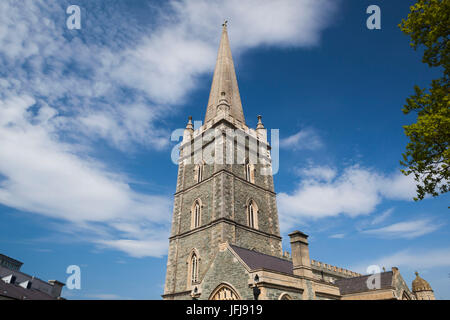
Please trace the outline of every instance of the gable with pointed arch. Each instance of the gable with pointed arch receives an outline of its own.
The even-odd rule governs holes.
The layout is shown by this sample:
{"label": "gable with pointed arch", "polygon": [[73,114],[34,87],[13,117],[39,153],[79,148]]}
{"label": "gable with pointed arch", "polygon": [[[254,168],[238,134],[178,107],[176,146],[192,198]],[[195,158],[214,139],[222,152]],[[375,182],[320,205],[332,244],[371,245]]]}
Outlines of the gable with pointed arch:
{"label": "gable with pointed arch", "polygon": [[215,290],[214,289],[211,295],[210,294],[209,300],[241,300],[240,296],[237,292],[230,284],[226,283],[222,283],[218,286],[217,286]]}

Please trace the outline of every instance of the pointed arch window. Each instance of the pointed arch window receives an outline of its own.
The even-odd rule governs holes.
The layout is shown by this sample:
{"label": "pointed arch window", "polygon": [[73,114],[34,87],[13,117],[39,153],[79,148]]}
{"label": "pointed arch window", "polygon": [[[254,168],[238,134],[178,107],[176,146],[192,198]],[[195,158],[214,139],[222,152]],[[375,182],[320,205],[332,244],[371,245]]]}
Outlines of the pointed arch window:
{"label": "pointed arch window", "polygon": [[201,218],[202,204],[200,199],[198,199],[194,201],[194,202],[191,209],[191,229],[194,229],[200,227],[201,223]]}
{"label": "pointed arch window", "polygon": [[199,227],[200,215],[200,206],[198,202],[199,201],[196,201],[194,211],[194,228]]}
{"label": "pointed arch window", "polygon": [[246,181],[253,183],[254,183],[254,166],[249,162],[248,157],[245,162],[245,177]]}
{"label": "pointed arch window", "polygon": [[249,207],[249,226],[253,228],[254,226],[254,209],[253,202],[250,202]]}
{"label": "pointed arch window", "polygon": [[195,285],[199,283],[199,273],[201,261],[201,257],[197,249],[193,248],[189,254],[186,260],[187,271],[186,276],[187,284],[187,288],[188,290],[192,289]]}
{"label": "pointed arch window", "polygon": [[199,182],[203,181],[204,166],[203,162],[202,162],[195,165],[195,175],[194,173],[195,182],[199,183]]}
{"label": "pointed arch window", "polygon": [[198,259],[196,254],[194,252],[191,258],[191,284],[195,284],[198,280]]}
{"label": "pointed arch window", "polygon": [[251,228],[257,229],[258,227],[258,215],[257,217],[258,212],[258,208],[256,204],[253,200],[248,201],[247,210],[248,226]]}

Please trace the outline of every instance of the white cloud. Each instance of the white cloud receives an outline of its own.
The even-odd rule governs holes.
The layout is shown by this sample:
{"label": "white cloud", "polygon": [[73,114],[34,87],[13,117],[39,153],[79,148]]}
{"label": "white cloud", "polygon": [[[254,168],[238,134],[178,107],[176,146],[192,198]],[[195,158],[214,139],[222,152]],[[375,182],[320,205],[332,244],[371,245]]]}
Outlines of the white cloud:
{"label": "white cloud", "polygon": [[[127,177],[109,171],[100,163],[92,159],[78,157],[76,146],[57,141],[53,135],[52,117],[56,114],[45,107],[38,110],[36,116],[30,111],[35,102],[31,97],[23,96],[0,102],[0,172],[4,178],[0,182],[0,203],[25,211],[37,213],[77,224],[83,231],[91,231],[93,237],[112,238],[111,232],[104,232],[97,226],[89,223],[102,222],[115,230],[114,236],[126,235],[138,246],[141,240],[145,245],[155,240],[149,240],[160,225],[169,225],[171,200],[163,196],[141,194],[132,190],[126,181]],[[158,232],[159,247],[149,248],[146,252],[141,251],[141,255],[161,256],[162,239],[167,242],[164,232]],[[133,226],[138,220],[141,227],[134,232],[122,227],[127,224]],[[135,254],[135,248],[128,253]],[[43,118],[46,125],[41,124]],[[146,229],[141,225],[146,223]]]}
{"label": "white cloud", "polygon": [[323,172],[327,171],[320,168],[309,170],[310,175],[303,177],[296,190],[292,193],[278,193],[278,203],[282,227],[287,227],[302,218],[310,218],[314,219],[335,216],[343,214],[353,217],[370,214],[383,199],[411,200],[415,191],[415,185],[412,178],[406,177],[399,172],[388,175],[383,174],[370,169],[357,166],[352,166],[344,169],[340,175],[336,175],[333,180],[323,180]]}
{"label": "white cloud", "polygon": [[315,150],[321,148],[323,144],[319,136],[316,131],[310,128],[306,128],[308,129],[304,129],[293,135],[280,140],[280,147],[285,149],[298,150]]}
{"label": "white cloud", "polygon": [[0,102],[0,139],[2,143],[0,150],[0,171],[7,179],[1,182],[0,197],[0,202],[6,205],[24,210],[42,213],[57,218],[63,218],[73,221],[102,221],[108,219],[120,217],[132,208],[131,215],[146,215],[154,221],[163,221],[167,204],[167,200],[163,198],[135,193],[130,188],[128,184],[123,181],[125,177],[109,172],[99,163],[91,159],[82,159],[74,154],[77,150],[71,145],[55,141],[50,128],[37,124],[31,124],[34,120],[40,118],[40,111],[37,117],[33,117],[29,109],[34,103],[33,99],[25,96],[12,99],[5,102]]}
{"label": "white cloud", "polygon": [[375,229],[365,230],[361,233],[382,237],[391,238],[399,238],[412,239],[432,232],[438,229],[441,225],[433,223],[428,219],[419,219],[421,220],[416,220],[396,223],[385,227]]}
{"label": "white cloud", "polygon": [[337,173],[338,172],[334,169],[328,166],[318,166],[310,165],[309,167],[298,169],[297,172],[300,176],[308,179],[309,178],[326,181],[328,182],[332,180],[336,177]]}
{"label": "white cloud", "polygon": [[82,30],[69,32],[65,28],[65,8],[63,3],[51,3],[41,0],[19,2],[10,0],[0,3],[0,18],[3,27],[0,33],[0,55],[4,58],[6,74],[1,75],[4,88],[13,93],[41,97],[50,105],[56,105],[71,115],[66,121],[72,122],[69,128],[92,138],[99,137],[122,149],[129,146],[129,142],[160,147],[167,144],[168,138],[163,143],[162,136],[168,136],[160,121],[174,110],[174,105],[183,103],[186,96],[196,85],[200,75],[213,71],[220,33],[220,25],[225,17],[228,21],[232,47],[236,56],[248,49],[261,45],[306,47],[318,44],[321,32],[328,26],[337,6],[334,0],[286,0],[274,2],[269,0],[227,1],[193,0],[171,1],[161,9],[151,18],[155,23],[147,27],[136,24],[124,24],[126,13],[114,9],[114,5],[104,6],[103,11],[93,4],[86,3],[81,14],[90,13],[82,19]]}
{"label": "white cloud", "polygon": [[144,26],[127,17],[126,13],[115,9],[113,4],[102,5],[86,2],[82,10],[82,31],[65,29],[65,3],[36,0],[17,1],[3,0],[0,4],[0,60],[2,64],[0,75],[0,204],[58,219],[59,224],[66,233],[77,230],[86,235],[86,239],[101,246],[118,249],[137,257],[152,255],[159,256],[166,252],[171,200],[163,196],[138,193],[130,188],[128,177],[109,168],[107,164],[95,158],[96,144],[103,142],[121,150],[127,150],[137,145],[159,150],[167,145],[169,140],[166,118],[182,104],[201,76],[213,71],[220,33],[220,25],[225,17],[230,20],[229,32],[235,58],[246,50],[262,45],[308,47],[318,44],[321,33],[329,24],[336,5],[332,0],[232,1],[172,1],[152,17],[153,24]]}

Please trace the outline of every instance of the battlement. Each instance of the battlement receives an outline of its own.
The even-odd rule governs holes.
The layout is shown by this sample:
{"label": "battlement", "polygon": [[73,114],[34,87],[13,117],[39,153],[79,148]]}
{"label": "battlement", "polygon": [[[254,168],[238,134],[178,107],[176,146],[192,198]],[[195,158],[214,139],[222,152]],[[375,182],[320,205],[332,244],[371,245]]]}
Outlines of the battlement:
{"label": "battlement", "polygon": [[311,267],[314,269],[331,273],[344,277],[357,277],[363,275],[361,274],[353,271],[338,267],[318,261],[314,260],[311,260]]}

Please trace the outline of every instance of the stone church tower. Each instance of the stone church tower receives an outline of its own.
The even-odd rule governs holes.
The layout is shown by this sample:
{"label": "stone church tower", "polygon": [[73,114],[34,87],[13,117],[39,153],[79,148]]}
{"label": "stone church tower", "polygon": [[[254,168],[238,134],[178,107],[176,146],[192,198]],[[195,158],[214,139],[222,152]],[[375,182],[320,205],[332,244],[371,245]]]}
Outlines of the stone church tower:
{"label": "stone church tower", "polygon": [[247,127],[245,120],[225,22],[223,29],[210,94],[203,126],[194,131],[190,117],[184,133],[184,137],[180,149],[180,155],[169,249],[164,298],[174,298],[190,295],[193,286],[201,280],[210,267],[219,249],[219,244],[227,242],[243,248],[252,249],[262,253],[281,257],[282,253],[276,200],[270,166],[271,160],[266,131],[259,116],[256,130]]}
{"label": "stone church tower", "polygon": [[250,129],[246,124],[225,23],[224,23],[204,124],[195,130],[190,116],[183,133],[178,164],[178,172],[168,256],[166,277],[163,298],[171,300],[180,299],[247,300],[259,299],[280,300],[365,300],[430,298],[432,293],[431,288],[418,280],[413,283],[414,295],[409,289],[397,268],[374,275],[379,281],[377,286],[372,286],[373,276],[360,274],[346,269],[310,259],[308,236],[299,230],[289,233],[292,254],[282,252],[278,215],[272,173],[271,149],[267,140],[267,132],[259,115],[256,129]]}

